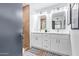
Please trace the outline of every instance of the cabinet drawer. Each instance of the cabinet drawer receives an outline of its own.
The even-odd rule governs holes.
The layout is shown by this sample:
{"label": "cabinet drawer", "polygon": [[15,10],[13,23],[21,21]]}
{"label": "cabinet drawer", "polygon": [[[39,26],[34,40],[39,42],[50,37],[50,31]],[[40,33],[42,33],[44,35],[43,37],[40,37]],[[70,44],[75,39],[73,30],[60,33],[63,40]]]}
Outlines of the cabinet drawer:
{"label": "cabinet drawer", "polygon": [[70,39],[70,35],[69,34],[65,34],[65,36],[63,33],[62,35],[58,35],[58,38],[61,39],[65,39],[69,40]]}

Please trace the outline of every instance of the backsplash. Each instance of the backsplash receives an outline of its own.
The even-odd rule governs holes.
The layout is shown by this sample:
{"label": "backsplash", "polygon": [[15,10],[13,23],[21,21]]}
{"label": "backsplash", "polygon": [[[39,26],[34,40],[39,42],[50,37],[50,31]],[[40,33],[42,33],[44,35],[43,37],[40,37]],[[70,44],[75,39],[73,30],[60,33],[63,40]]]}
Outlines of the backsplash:
{"label": "backsplash", "polygon": [[[51,12],[45,11],[41,12],[41,11],[38,13],[32,14],[33,22],[31,22],[35,25],[32,25],[32,32],[53,32],[56,33],[54,32],[59,33],[65,33],[63,32],[69,33],[71,27],[70,26],[69,24],[68,26],[68,19],[69,21],[68,14],[69,16],[68,12],[69,6],[67,5],[63,7],[61,7],[61,8],[57,10],[57,8],[56,8],[49,10]],[[56,13],[61,13],[59,12],[64,12],[65,14],[65,28],[64,29],[52,29],[52,18],[53,20],[52,15]],[[41,27],[41,23],[40,18],[42,16],[46,16],[46,26],[45,30],[41,31],[40,31]],[[59,24],[58,27],[59,28]],[[56,27],[57,27],[57,26],[56,25]]]}

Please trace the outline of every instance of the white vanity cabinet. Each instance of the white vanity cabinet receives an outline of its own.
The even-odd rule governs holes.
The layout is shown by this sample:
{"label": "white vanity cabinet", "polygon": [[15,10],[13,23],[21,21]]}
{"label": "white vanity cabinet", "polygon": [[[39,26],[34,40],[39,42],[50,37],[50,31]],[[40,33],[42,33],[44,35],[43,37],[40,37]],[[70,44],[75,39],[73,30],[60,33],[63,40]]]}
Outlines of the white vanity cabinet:
{"label": "white vanity cabinet", "polygon": [[31,45],[34,47],[38,48],[42,48],[42,38],[40,34],[32,34],[31,37],[32,38],[31,41]]}
{"label": "white vanity cabinet", "polygon": [[71,48],[71,44],[70,39],[70,35],[60,35],[63,37],[60,37],[60,43],[59,48],[61,53],[62,52],[63,54],[67,54],[71,55],[71,51],[72,53]]}
{"label": "white vanity cabinet", "polygon": [[41,34],[43,39],[43,44],[42,42],[43,49],[50,51],[51,44],[50,43],[49,35],[47,34]]}
{"label": "white vanity cabinet", "polygon": [[71,51],[72,53],[71,48],[70,35],[68,34],[54,34],[50,35],[51,37],[50,36],[51,44],[51,52],[57,52],[62,54],[63,56],[63,54],[66,55],[71,55]]}
{"label": "white vanity cabinet", "polygon": [[51,52],[59,52],[59,45],[60,41],[57,36],[58,35],[53,34],[51,35],[50,35],[51,47]]}
{"label": "white vanity cabinet", "polygon": [[71,55],[71,51],[72,53],[71,48],[70,35],[68,34],[63,34],[49,33],[32,33],[31,42],[32,40],[32,46],[38,48],[39,48],[52,52],[59,53],[61,55]]}

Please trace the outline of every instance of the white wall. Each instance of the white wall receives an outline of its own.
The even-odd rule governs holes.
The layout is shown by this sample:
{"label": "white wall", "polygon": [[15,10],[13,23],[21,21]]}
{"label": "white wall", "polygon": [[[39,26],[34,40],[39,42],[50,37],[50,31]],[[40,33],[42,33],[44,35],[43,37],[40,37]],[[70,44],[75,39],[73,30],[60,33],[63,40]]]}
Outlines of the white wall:
{"label": "white wall", "polygon": [[72,51],[72,55],[75,56],[79,56],[79,30],[71,30],[71,39]]}
{"label": "white wall", "polygon": [[[53,3],[55,4],[51,4],[47,3],[49,4],[41,3],[43,4],[31,4],[31,14],[32,18],[31,16],[32,19],[30,19],[31,23],[30,22],[31,28],[31,30],[29,31],[34,32],[40,32],[40,16],[45,15],[46,15],[47,19],[46,18],[46,22],[47,20],[46,25],[47,23],[46,27],[48,32],[57,32],[57,30],[52,30],[52,25],[51,27],[52,22],[51,24],[52,18],[52,13],[57,12],[57,9],[56,11],[52,9],[54,8],[59,7],[61,8],[61,10],[59,11],[65,11],[66,17],[66,29],[64,30],[59,30],[59,32],[64,32],[62,33],[66,32],[64,33],[69,33],[70,27],[71,26],[67,26],[67,9],[69,8],[65,6],[67,6],[69,5],[65,4],[57,4]],[[39,13],[41,10],[42,12],[42,14]],[[60,7],[63,7],[64,6],[66,7],[63,8]],[[40,11],[38,12],[36,11]],[[38,8],[37,9],[37,7],[38,7]],[[35,8],[35,9],[34,10],[34,8]]]}
{"label": "white wall", "polygon": [[[37,31],[39,30],[39,26],[41,26],[37,24],[39,24],[39,13],[35,13],[36,11],[42,9],[40,8],[44,8],[48,6],[55,5],[51,3],[30,3],[30,32]],[[35,25],[35,23],[36,23],[36,24]]]}

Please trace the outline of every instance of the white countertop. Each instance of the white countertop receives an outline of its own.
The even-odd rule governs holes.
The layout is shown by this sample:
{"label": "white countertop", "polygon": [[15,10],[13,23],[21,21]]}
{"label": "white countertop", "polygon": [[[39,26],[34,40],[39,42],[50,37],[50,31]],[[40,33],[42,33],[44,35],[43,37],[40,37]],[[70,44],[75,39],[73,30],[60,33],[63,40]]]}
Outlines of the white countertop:
{"label": "white countertop", "polygon": [[56,34],[71,34],[68,32],[30,32],[33,33],[39,33],[44,34],[42,33],[46,34],[45,33],[51,34],[49,33]]}

